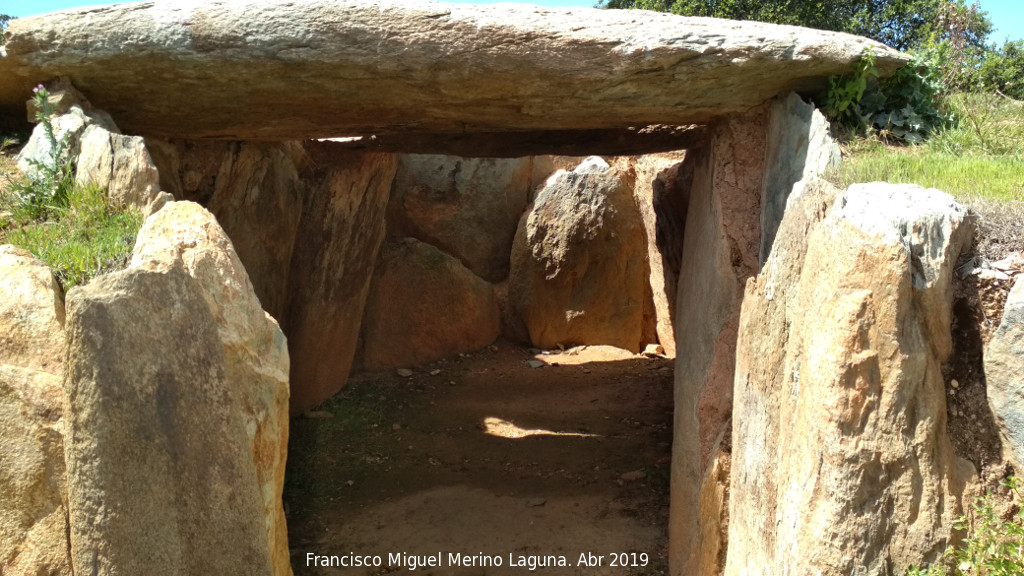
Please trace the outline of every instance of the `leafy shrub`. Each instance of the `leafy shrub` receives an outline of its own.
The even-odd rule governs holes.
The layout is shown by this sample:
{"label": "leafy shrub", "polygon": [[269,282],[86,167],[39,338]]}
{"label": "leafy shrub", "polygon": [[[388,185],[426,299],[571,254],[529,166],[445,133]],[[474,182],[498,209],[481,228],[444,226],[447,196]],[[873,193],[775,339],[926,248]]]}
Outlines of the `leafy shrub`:
{"label": "leafy shrub", "polygon": [[869,48],[860,60],[854,62],[852,71],[842,76],[833,76],[829,78],[829,87],[825,95],[822,108],[825,114],[834,120],[855,128],[862,128],[866,126],[870,117],[864,113],[861,102],[868,87],[869,80],[878,76],[873,53]]}
{"label": "leafy shrub", "polygon": [[997,90],[1003,94],[1018,100],[1024,100],[1024,39],[1011,42],[1007,42],[998,50],[990,50],[980,65],[977,73],[980,90]]}
{"label": "leafy shrub", "polygon": [[[973,517],[961,516],[955,525],[956,529],[966,531],[967,535],[962,544],[954,551],[947,550],[946,557],[954,562],[955,566],[952,573],[961,576],[1019,576],[1024,573],[1024,511],[1020,511],[1015,517],[1008,521],[1002,520],[997,514],[991,492],[975,501]],[[924,569],[913,567],[907,572],[907,576],[947,576],[950,572],[948,567],[940,563]],[[1018,494],[1018,480],[1012,477],[1003,484],[1013,492]]]}
{"label": "leafy shrub", "polygon": [[891,78],[879,80],[874,64],[874,56],[869,50],[853,67],[852,71],[844,76],[831,76],[829,88],[822,98],[824,112],[830,118],[859,132],[875,132],[884,140],[916,144],[922,142],[936,130],[949,124],[952,119],[943,110],[944,88],[940,71],[935,61],[915,57],[908,65],[902,68]]}

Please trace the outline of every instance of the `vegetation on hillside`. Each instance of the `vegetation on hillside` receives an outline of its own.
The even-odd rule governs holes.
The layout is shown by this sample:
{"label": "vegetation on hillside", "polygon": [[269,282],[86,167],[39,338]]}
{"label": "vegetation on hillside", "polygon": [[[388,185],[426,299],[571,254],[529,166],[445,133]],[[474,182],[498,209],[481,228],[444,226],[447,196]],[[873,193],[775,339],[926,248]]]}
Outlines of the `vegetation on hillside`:
{"label": "vegetation on hillside", "polygon": [[0,44],[3,44],[6,40],[3,34],[12,18],[11,16],[4,14],[0,14]]}
{"label": "vegetation on hillside", "polygon": [[[43,161],[30,161],[29,174],[20,176],[11,158],[4,154],[0,163],[5,180],[0,187],[0,244],[13,244],[28,250],[52,268],[65,289],[84,283],[93,277],[125,266],[143,219],[137,210],[110,205],[105,190],[96,186],[76,184],[70,160],[67,139],[57,134],[50,118],[54,111],[45,89],[40,86],[35,90],[34,99],[37,109],[37,120],[43,128],[48,147],[48,155]],[[7,148],[11,142],[5,138],[1,148]]]}

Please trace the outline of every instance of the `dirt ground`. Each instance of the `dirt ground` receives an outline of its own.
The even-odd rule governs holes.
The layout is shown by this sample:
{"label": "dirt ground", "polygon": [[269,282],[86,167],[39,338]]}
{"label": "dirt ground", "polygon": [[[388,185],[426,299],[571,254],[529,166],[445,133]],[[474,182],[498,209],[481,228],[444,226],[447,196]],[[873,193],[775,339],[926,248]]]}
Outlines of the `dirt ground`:
{"label": "dirt ground", "polygon": [[[601,346],[543,355],[503,341],[485,350],[416,369],[410,377],[395,373],[355,375],[343,392],[318,409],[292,421],[285,499],[293,567],[296,575],[397,573],[411,569],[404,555],[441,555],[440,567],[418,567],[414,573],[431,575],[576,574],[665,574],[672,407],[672,361],[665,358],[648,359]],[[306,555],[324,556],[381,556],[381,567],[359,568],[317,567]],[[451,554],[470,556],[477,566],[450,566]],[[549,556],[565,558],[566,567],[543,568]],[[526,362],[538,358],[546,364],[535,369]]]}
{"label": "dirt ground", "polygon": [[986,377],[984,371],[984,350],[1000,324],[1007,297],[1017,275],[1024,270],[1011,270],[1011,279],[984,278],[968,273],[979,258],[993,262],[1012,252],[1020,253],[1024,248],[1019,232],[1010,227],[993,224],[992,212],[983,218],[973,249],[958,260],[953,286],[953,313],[951,329],[953,338],[953,355],[943,369],[947,395],[948,428],[955,454],[972,462],[978,474],[977,481],[968,487],[964,503],[966,513],[970,513],[969,503],[988,492],[992,492],[999,517],[1009,521],[1017,512],[1019,505],[1015,496],[1003,483],[1008,477],[1020,474],[1005,460],[996,422],[988,401]]}

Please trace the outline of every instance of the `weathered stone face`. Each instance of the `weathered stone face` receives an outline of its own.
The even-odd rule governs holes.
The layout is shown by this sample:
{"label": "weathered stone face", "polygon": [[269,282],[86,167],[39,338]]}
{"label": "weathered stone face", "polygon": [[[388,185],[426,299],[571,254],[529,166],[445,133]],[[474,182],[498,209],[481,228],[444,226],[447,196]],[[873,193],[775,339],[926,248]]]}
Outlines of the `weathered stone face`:
{"label": "weathered stone face", "polygon": [[201,203],[215,215],[218,223],[228,235],[252,282],[263,308],[282,324],[288,309],[288,279],[294,245],[302,212],[303,194],[306,188],[299,175],[305,151],[300,144],[292,142],[276,143],[169,141],[147,139],[146,143],[159,170],[161,188],[179,199]]}
{"label": "weathered stone face", "polygon": [[985,351],[984,364],[989,401],[1003,444],[1004,455],[1013,463],[1017,470],[1024,470],[1024,276],[1019,276],[1008,296],[1000,325]]}
{"label": "weathered stone face", "polygon": [[257,479],[263,517],[274,574],[280,576],[290,575],[286,524],[281,501],[288,439],[289,358],[284,337],[276,321],[262,309],[247,275],[230,241],[211,213],[193,202],[171,202],[147,220],[139,232],[130,267],[161,272],[180,268],[198,281],[199,292],[210,308],[224,357],[226,383],[236,401],[236,409],[243,422]]}
{"label": "weathered stone face", "polygon": [[473,351],[492,343],[499,335],[500,323],[497,302],[491,285],[474,274],[457,260],[437,248],[411,238],[384,245],[375,270],[363,322],[363,346],[362,367],[368,370],[378,370],[417,365],[460,353]]}
{"label": "weathered stone face", "polygon": [[[760,241],[760,202],[764,171],[766,122],[764,107],[746,115],[718,123],[711,128],[708,145],[687,152],[686,163],[692,163],[693,176],[684,237],[674,322],[676,341],[674,434],[672,472],[672,505],[669,524],[671,574],[676,575],[699,573],[702,549],[719,547],[718,532],[705,525],[718,526],[720,516],[707,508],[715,499],[703,499],[702,483],[711,477],[706,472],[716,440],[722,433],[732,413],[732,388],[738,318],[744,282],[757,271],[757,248]],[[705,522],[703,515],[712,515]]]}
{"label": "weathered stone face", "polygon": [[126,133],[163,137],[280,140],[376,134],[514,132],[642,127],[653,124],[687,125],[746,110],[788,90],[820,89],[829,75],[842,72],[870,46],[883,77],[908,60],[906,56],[874,42],[850,35],[785,26],[684,17],[652,12],[585,9],[547,9],[530,6],[481,6],[363,0],[342,3],[309,1],[271,4],[238,0],[212,4],[151,3],[97,7],[11,21],[0,70],[0,106],[20,112],[33,84],[66,75],[97,107],[107,110]]}
{"label": "weathered stone face", "polygon": [[946,428],[945,392],[940,367],[949,355],[950,277],[957,258],[972,236],[965,209],[940,191],[881,184],[853,186],[832,203],[836,193],[816,184],[791,199],[763,273],[747,285],[737,343],[730,511],[729,550],[725,574],[821,573],[826,575],[902,573],[910,564],[923,565],[937,560],[951,535],[959,498],[971,467],[955,459]]}
{"label": "weathered stone face", "polygon": [[224,348],[218,335],[217,321],[197,282],[178,266],[163,272],[132,269],[104,276],[68,294],[65,440],[73,565],[76,574],[178,574],[272,575],[272,567],[259,483],[238,395],[229,384]]}
{"label": "weathered stone face", "polygon": [[292,414],[310,409],[337,392],[345,385],[356,353],[358,338],[375,263],[385,236],[385,210],[396,167],[396,156],[386,154],[340,153],[325,144],[308,146],[313,168],[303,176],[310,185],[305,197],[288,276],[289,306],[283,326],[288,337],[292,364],[291,379],[292,387],[291,408]]}
{"label": "weathered stone face", "polygon": [[476,275],[490,282],[499,282],[507,278],[511,246],[519,219],[531,196],[532,159],[528,157],[512,159],[481,158],[471,159],[434,155],[400,155],[388,209],[389,236],[411,236],[435,246],[457,258]]}
{"label": "weathered stone face", "polygon": [[76,163],[75,180],[80,185],[94,184],[107,190],[108,199],[115,205],[143,208],[159,193],[159,176],[142,137],[128,136],[112,132],[98,125],[90,125],[83,132],[80,145],[81,150]]}
{"label": "weathered stone face", "polygon": [[396,168],[396,154],[354,152],[331,142],[296,143],[169,141],[148,138],[147,143],[160,170],[161,185],[180,199],[199,201],[214,213],[235,247],[264,309],[277,319],[288,338],[292,372],[290,406],[292,414],[310,409],[342,388],[347,379],[353,361],[373,267],[385,233],[385,211]]}
{"label": "weathered stone face", "polygon": [[68,576],[72,574],[67,529],[67,497],[62,427],[63,397],[60,381],[63,373],[64,303],[62,291],[48,268],[25,251],[6,244],[0,247],[0,400],[0,534],[0,564],[5,574]]}
{"label": "weathered stone face", "polygon": [[[60,162],[70,162],[74,168],[76,185],[94,184],[106,190],[109,199],[115,205],[142,208],[159,193],[158,174],[143,139],[139,137],[120,134],[114,123],[105,112],[94,110],[74,88],[64,80],[55,83],[58,87],[52,96],[59,100],[64,111],[51,119],[56,139],[66,145]],[[30,175],[36,172],[35,162],[48,166],[52,161],[51,147],[43,125],[39,123],[33,131],[32,136],[17,157],[20,170]]]}
{"label": "weathered stone face", "polygon": [[508,295],[508,307],[513,327],[534,344],[543,348],[584,344],[607,344],[637,352],[644,346],[644,306],[649,296],[647,285],[647,256],[643,224],[629,185],[618,172],[606,166],[596,167],[585,162],[575,171],[555,174],[538,194],[530,211],[522,217],[512,250]]}
{"label": "weathered stone face", "polygon": [[647,254],[650,272],[649,281],[653,319],[657,339],[669,357],[676,356],[675,335],[673,325],[678,276],[682,257],[683,239],[693,173],[693,163],[684,163],[685,152],[666,153],[637,157],[630,167],[635,175],[633,188],[634,196],[640,211],[646,236]]}
{"label": "weathered stone face", "polygon": [[761,218],[762,238],[758,260],[763,264],[769,255],[776,232],[786,207],[786,203],[795,182],[822,174],[829,168],[840,164],[841,156],[839,145],[830,137],[828,120],[811,104],[806,103],[793,93],[772,103],[766,141],[766,161],[762,200],[762,214]]}

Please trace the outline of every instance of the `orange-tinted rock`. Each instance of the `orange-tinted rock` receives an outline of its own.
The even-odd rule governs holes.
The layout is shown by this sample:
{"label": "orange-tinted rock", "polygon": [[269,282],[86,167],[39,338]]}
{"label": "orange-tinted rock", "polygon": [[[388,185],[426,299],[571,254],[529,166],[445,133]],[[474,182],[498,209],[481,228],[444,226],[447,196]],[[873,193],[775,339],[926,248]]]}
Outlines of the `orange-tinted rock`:
{"label": "orange-tinted rock", "polygon": [[814,184],[790,201],[764,270],[747,285],[740,322],[736,367],[729,543],[726,576],[792,573],[834,575],[903,573],[909,566],[935,563],[951,540],[954,520],[961,510],[959,498],[973,468],[954,456],[946,426],[945,391],[941,367],[951,354],[951,279],[956,260],[973,235],[964,208],[939,191],[877,183],[853,186],[837,197],[828,185]]}
{"label": "orange-tinted rock", "polygon": [[67,499],[62,418],[64,411],[62,390],[65,310],[62,290],[49,269],[25,250],[6,245],[0,247],[0,495],[0,569],[4,574],[27,575],[70,576],[72,572],[67,527]]}
{"label": "orange-tinted rock", "polygon": [[[193,202],[171,202],[147,219],[139,233],[130,266],[134,268],[162,272],[179,268],[196,280],[195,289],[208,306],[221,349],[224,363],[224,385],[234,400],[233,408],[244,426],[245,438],[230,438],[234,442],[242,442],[248,450],[255,472],[265,534],[273,575],[280,576],[291,574],[286,525],[281,499],[288,442],[289,375],[289,358],[284,336],[275,320],[262,309],[248,276],[229,239],[211,213]],[[252,489],[242,482],[236,490]]]}
{"label": "orange-tinted rock", "polygon": [[455,257],[475,274],[490,282],[500,282],[508,276],[510,252],[518,221],[530,198],[531,192],[532,158],[472,158],[432,155],[400,155],[388,210],[390,235],[414,237],[437,247]]}
{"label": "orange-tinted rock", "polygon": [[682,257],[684,232],[693,174],[693,164],[684,162],[685,152],[639,156],[631,166],[635,175],[634,194],[642,216],[647,243],[647,252],[650,271],[650,286],[656,336],[669,357],[676,356],[675,332],[673,327],[678,276]]}
{"label": "orange-tinted rock", "polygon": [[576,171],[557,174],[539,192],[530,211],[521,218],[512,252],[511,271],[508,288],[508,313],[513,333],[525,334],[533,344],[542,348],[588,344],[610,344],[636,353],[643,349],[645,303],[649,300],[646,244],[642,220],[628,184],[618,172],[607,167],[588,167],[586,162]]}
{"label": "orange-tinted rock", "polygon": [[382,250],[371,287],[363,323],[363,367],[368,370],[381,370],[421,364],[459,353],[472,351],[484,347],[496,339],[500,330],[498,306],[493,287],[475,275],[457,260],[434,247],[409,237],[401,241],[386,244]]}
{"label": "orange-tinted rock", "polygon": [[719,123],[711,128],[707,145],[687,151],[685,163],[692,165],[692,182],[679,279],[674,329],[676,337],[675,408],[670,521],[670,571],[673,576],[695,574],[700,567],[702,549],[715,544],[700,539],[712,533],[704,524],[719,525],[718,514],[704,518],[701,503],[707,469],[716,438],[722,434],[732,414],[735,348],[739,311],[745,280],[757,273],[757,252],[760,239],[760,212],[764,165],[766,106]]}
{"label": "orange-tinted rock", "polygon": [[354,359],[371,280],[379,251],[385,235],[385,211],[389,192],[396,168],[395,155],[384,154],[332,152],[332,147],[326,144],[310,146],[311,166],[302,176],[309,186],[305,197],[289,273],[288,289],[289,306],[284,326],[288,339],[292,365],[291,378],[292,387],[291,410],[293,414],[312,408],[341,389],[347,381]]}

